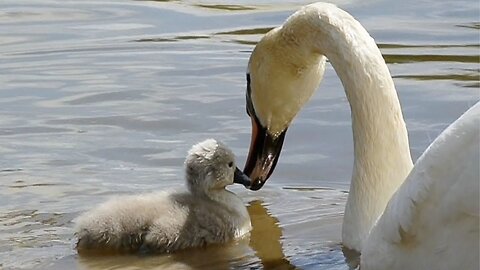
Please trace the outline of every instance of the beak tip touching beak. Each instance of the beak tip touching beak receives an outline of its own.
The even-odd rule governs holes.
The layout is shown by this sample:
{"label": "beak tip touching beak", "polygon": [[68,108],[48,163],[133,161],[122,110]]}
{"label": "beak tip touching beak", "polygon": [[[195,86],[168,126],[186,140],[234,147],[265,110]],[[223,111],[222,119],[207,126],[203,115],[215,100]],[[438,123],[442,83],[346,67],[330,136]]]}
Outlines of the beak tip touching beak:
{"label": "beak tip touching beak", "polygon": [[265,182],[266,181],[259,178],[254,179],[256,180],[252,180],[247,174],[243,172],[238,168],[236,168],[234,175],[234,183],[241,184],[246,187],[246,188],[251,190],[256,191],[262,188]]}
{"label": "beak tip touching beak", "polygon": [[236,183],[244,185],[246,188],[250,188],[252,185],[252,180],[238,168],[236,168],[234,175],[234,183]]}

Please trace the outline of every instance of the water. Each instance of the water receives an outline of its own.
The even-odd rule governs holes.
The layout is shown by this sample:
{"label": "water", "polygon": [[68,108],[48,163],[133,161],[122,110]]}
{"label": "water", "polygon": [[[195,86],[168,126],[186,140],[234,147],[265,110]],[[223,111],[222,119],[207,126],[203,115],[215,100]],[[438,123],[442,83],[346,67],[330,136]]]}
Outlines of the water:
{"label": "water", "polygon": [[[319,91],[290,127],[277,169],[263,190],[254,193],[239,187],[232,188],[248,205],[254,227],[250,238],[224,246],[167,256],[78,257],[75,252],[72,220],[82,212],[116,194],[132,194],[183,185],[182,165],[187,150],[194,143],[209,137],[215,137],[227,143],[234,151],[240,164],[245,161],[250,139],[250,122],[245,113],[245,71],[248,58],[253,46],[268,29],[278,25],[305,1],[238,1],[234,2],[194,1],[21,1],[5,0],[0,3],[0,178],[0,268],[87,269],[115,269],[125,267],[132,269],[222,269],[226,268],[305,269],[347,269],[340,245],[340,227],[350,178],[353,157],[349,110],[341,85],[330,65]],[[335,2],[359,19],[378,43],[394,77],[408,127],[412,154],[415,160],[440,132],[480,98],[479,59],[479,9],[477,1],[389,1],[341,1]]]}

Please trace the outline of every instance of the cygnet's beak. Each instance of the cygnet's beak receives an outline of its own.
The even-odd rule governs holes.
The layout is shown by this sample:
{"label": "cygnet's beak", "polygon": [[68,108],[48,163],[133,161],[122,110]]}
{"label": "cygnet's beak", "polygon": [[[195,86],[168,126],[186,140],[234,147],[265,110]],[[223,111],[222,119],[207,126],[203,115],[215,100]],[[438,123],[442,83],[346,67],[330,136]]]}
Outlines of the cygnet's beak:
{"label": "cygnet's beak", "polygon": [[245,174],[237,167],[236,167],[234,175],[234,183],[242,184],[243,185],[248,188],[250,187],[252,183],[250,178]]}

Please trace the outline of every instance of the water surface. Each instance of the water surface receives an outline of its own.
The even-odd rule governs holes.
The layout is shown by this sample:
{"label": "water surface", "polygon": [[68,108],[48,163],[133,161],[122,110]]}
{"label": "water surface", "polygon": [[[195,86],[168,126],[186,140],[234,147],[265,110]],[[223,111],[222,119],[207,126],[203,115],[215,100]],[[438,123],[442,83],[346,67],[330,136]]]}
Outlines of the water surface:
{"label": "water surface", "polygon": [[[340,245],[341,221],[351,173],[353,154],[349,109],[341,84],[330,65],[318,92],[290,127],[277,169],[263,190],[254,193],[239,187],[232,188],[248,205],[254,227],[250,238],[225,246],[167,256],[79,257],[75,252],[72,219],[115,194],[133,194],[183,185],[183,159],[192,144],[209,137],[220,139],[232,147],[240,164],[245,161],[250,139],[250,122],[245,113],[245,71],[250,51],[264,33],[276,26],[306,1],[63,1],[7,0],[0,2],[0,188],[0,268],[87,269],[110,269],[126,267],[133,269],[222,269],[226,268],[305,269],[347,269]],[[358,18],[376,40],[394,77],[409,132],[412,155],[416,159],[444,128],[480,99],[479,58],[479,9],[477,1],[387,1],[339,1],[335,2]]]}

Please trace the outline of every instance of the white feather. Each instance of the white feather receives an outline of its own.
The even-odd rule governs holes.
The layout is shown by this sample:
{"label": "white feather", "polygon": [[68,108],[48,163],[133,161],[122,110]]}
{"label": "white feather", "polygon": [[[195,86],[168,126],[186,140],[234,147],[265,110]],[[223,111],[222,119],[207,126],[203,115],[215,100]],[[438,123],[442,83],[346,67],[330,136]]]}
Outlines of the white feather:
{"label": "white feather", "polygon": [[[345,212],[342,237],[344,246],[362,252],[361,269],[478,269],[479,239],[479,201],[479,116],[480,104],[476,105],[442,134],[427,150],[414,167],[411,159],[406,128],[396,90],[388,68],[377,46],[366,30],[351,15],[331,4],[315,3],[304,7],[288,18],[284,25],[269,32],[257,45],[252,54],[249,64],[252,103],[260,121],[273,135],[284,131],[301,108],[310,98],[323,74],[324,55],[328,58],[341,80],[351,107],[355,157],[350,190]],[[299,68],[310,72],[298,74]]]}
{"label": "white feather", "polygon": [[362,266],[368,269],[397,269],[401,266],[405,269],[479,269],[479,261],[477,256],[479,249],[479,208],[480,120],[480,103],[477,103],[443,132],[428,148],[418,160],[410,174],[400,188],[393,196],[383,214],[372,230],[362,251]]}

